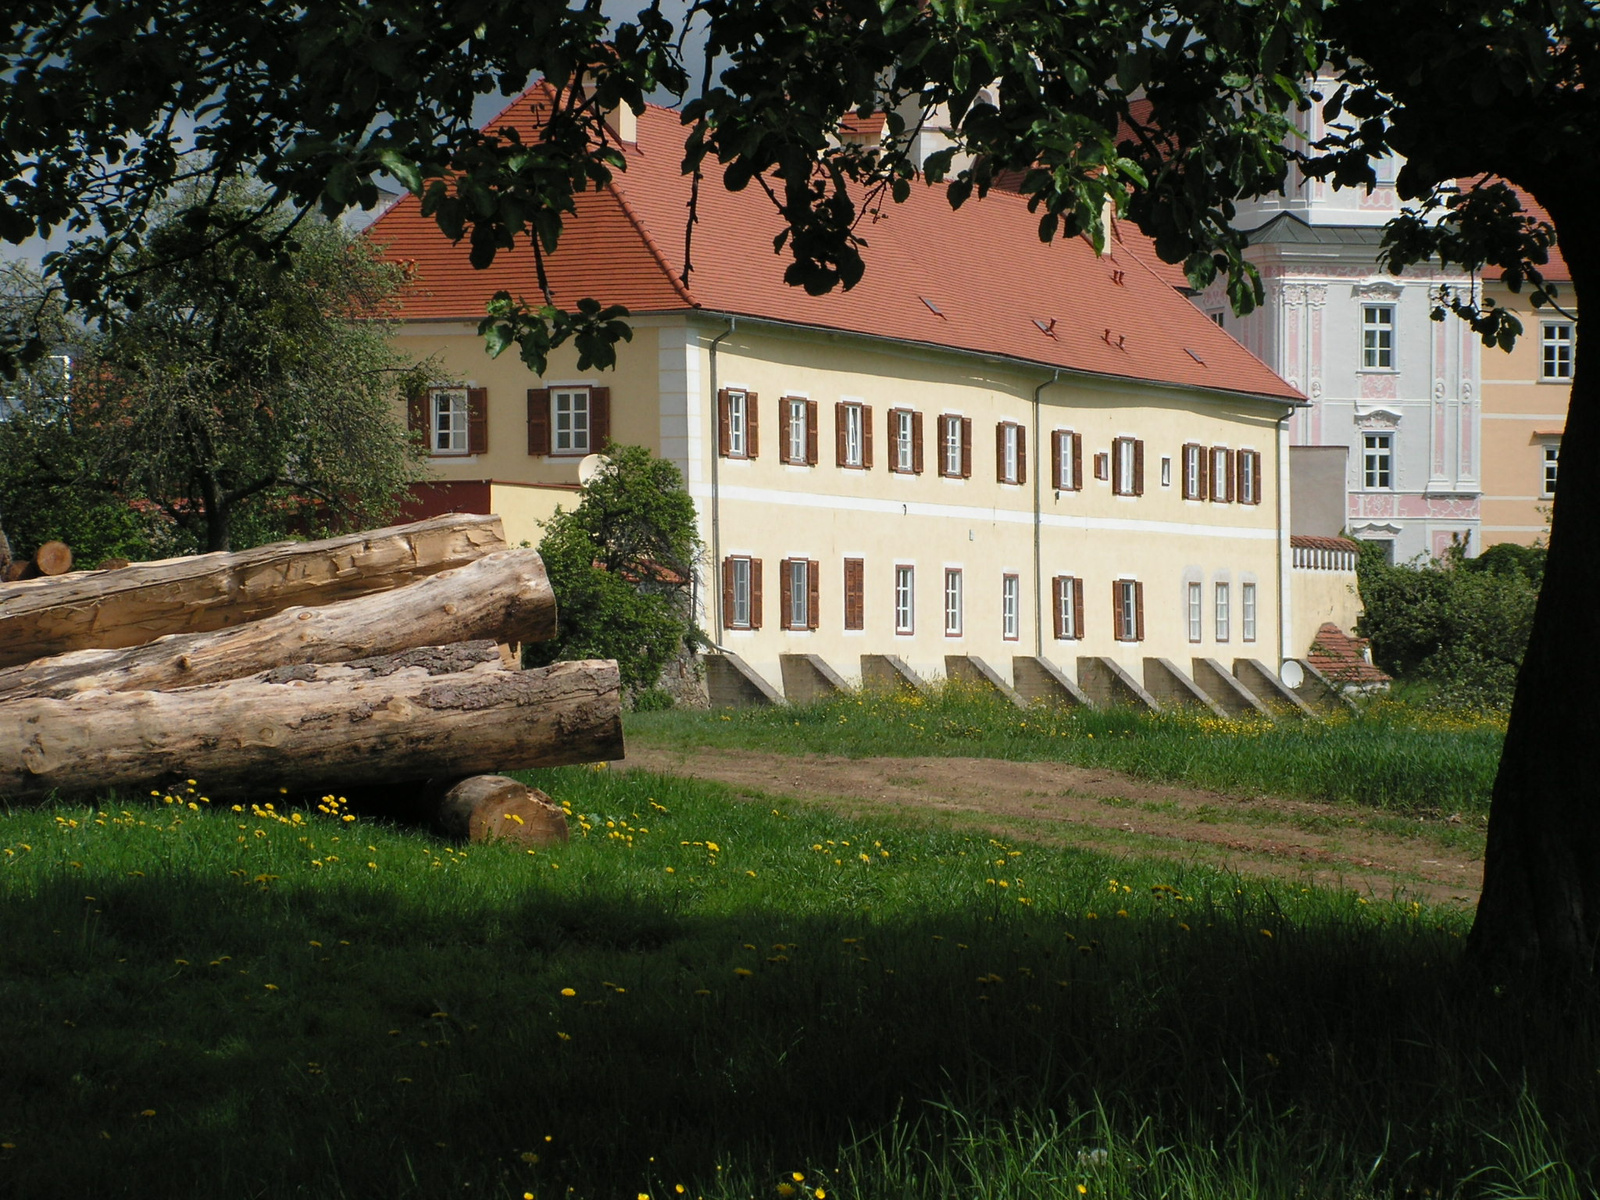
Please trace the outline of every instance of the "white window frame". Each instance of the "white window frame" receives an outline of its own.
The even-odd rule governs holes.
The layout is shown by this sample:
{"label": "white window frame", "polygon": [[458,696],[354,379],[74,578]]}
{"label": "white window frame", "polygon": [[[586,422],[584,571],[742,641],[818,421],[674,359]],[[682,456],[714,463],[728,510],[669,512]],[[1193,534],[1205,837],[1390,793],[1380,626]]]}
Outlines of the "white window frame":
{"label": "white window frame", "polygon": [[915,633],[914,585],[915,569],[913,564],[895,564],[895,634],[908,636]]}
{"label": "white window frame", "polygon": [[1215,640],[1219,643],[1225,643],[1230,640],[1231,624],[1231,601],[1230,584],[1225,581],[1216,581],[1213,588],[1214,606],[1214,626]]}
{"label": "white window frame", "polygon": [[857,468],[864,467],[864,404],[857,402],[844,402],[843,413],[845,420],[845,457],[844,466]]}
{"label": "white window frame", "polygon": [[788,407],[788,431],[787,462],[796,465],[808,465],[809,417],[809,402],[804,398],[789,397],[783,401]]}
{"label": "white window frame", "polygon": [[438,387],[429,389],[429,454],[436,456],[466,456],[469,452],[469,397],[467,387]]}
{"label": "white window frame", "polygon": [[730,388],[727,394],[728,444],[727,457],[738,458],[748,458],[748,392]]}
{"label": "white window frame", "polygon": [[810,628],[809,620],[810,566],[808,559],[801,557],[786,560],[784,566],[788,573],[789,612],[785,614],[785,628],[791,631],[804,631]]}
{"label": "white window frame", "polygon": [[1002,578],[1002,640],[1013,641],[1020,640],[1020,576],[1016,574],[1004,574]]}
{"label": "white window frame", "polygon": [[1009,421],[1002,424],[1004,477],[1001,483],[1016,484],[1021,480],[1021,425]]}
{"label": "white window frame", "polygon": [[1362,439],[1363,456],[1362,463],[1364,490],[1388,491],[1394,488],[1394,434],[1389,431],[1364,432]]}
{"label": "white window frame", "polygon": [[1134,579],[1118,579],[1117,584],[1117,632],[1121,635],[1117,640],[1128,642],[1139,641],[1138,598],[1138,581]]}
{"label": "white window frame", "polygon": [[1379,303],[1365,304],[1361,305],[1362,370],[1395,370],[1395,305]]}
{"label": "white window frame", "polygon": [[1247,581],[1241,583],[1241,639],[1245,642],[1255,642],[1257,634],[1257,600],[1256,583]]}
{"label": "white window frame", "polygon": [[943,590],[944,632],[947,637],[962,637],[963,611],[963,573],[961,568],[946,568],[944,572],[944,586]]}
{"label": "white window frame", "polygon": [[903,474],[908,474],[914,471],[915,458],[914,439],[914,412],[908,409],[897,409],[895,413],[896,428],[894,432],[895,436],[896,471]]}
{"label": "white window frame", "polygon": [[1076,625],[1076,597],[1080,584],[1074,576],[1061,576],[1062,584],[1059,590],[1057,628],[1061,631],[1057,640],[1076,640],[1080,635]]}
{"label": "white window frame", "polygon": [[1203,584],[1197,581],[1192,581],[1186,584],[1186,609],[1188,642],[1199,643],[1203,638]]}
{"label": "white window frame", "polygon": [[1128,436],[1116,440],[1115,445],[1118,458],[1116,477],[1120,486],[1115,494],[1122,495],[1135,495],[1135,485],[1136,439]]}
{"label": "white window frame", "polygon": [[943,424],[944,436],[941,452],[944,459],[944,476],[951,478],[961,478],[963,473],[964,457],[962,450],[962,417],[954,414],[943,414],[941,420]]}
{"label": "white window frame", "polygon": [[1541,381],[1570,383],[1572,379],[1573,355],[1574,348],[1573,325],[1569,322],[1544,322],[1541,326]]}
{"label": "white window frame", "polygon": [[732,592],[733,605],[728,622],[730,628],[751,629],[752,605],[751,578],[751,559],[746,556],[731,556]]}
{"label": "white window frame", "polygon": [[1198,444],[1189,444],[1184,447],[1184,462],[1183,466],[1185,479],[1184,490],[1187,498],[1198,500],[1206,499],[1205,489],[1202,485],[1204,455],[1208,452],[1207,448]]}
{"label": "white window frame", "polygon": [[1229,492],[1232,474],[1233,451],[1223,446],[1214,446],[1209,449],[1210,461],[1210,494],[1208,498],[1211,502],[1223,503],[1230,502]]}
{"label": "white window frame", "polygon": [[1241,449],[1237,454],[1237,501],[1244,504],[1252,504],[1258,501],[1260,482],[1257,476],[1257,467],[1259,460],[1256,453],[1247,449]]}
{"label": "white window frame", "polygon": [[1555,495],[1558,482],[1560,445],[1559,440],[1552,440],[1544,443],[1542,451],[1542,485],[1541,498],[1551,498]]}
{"label": "white window frame", "polygon": [[550,392],[551,414],[551,450],[553,455],[586,455],[592,451],[592,403],[591,390],[587,387],[551,387]]}

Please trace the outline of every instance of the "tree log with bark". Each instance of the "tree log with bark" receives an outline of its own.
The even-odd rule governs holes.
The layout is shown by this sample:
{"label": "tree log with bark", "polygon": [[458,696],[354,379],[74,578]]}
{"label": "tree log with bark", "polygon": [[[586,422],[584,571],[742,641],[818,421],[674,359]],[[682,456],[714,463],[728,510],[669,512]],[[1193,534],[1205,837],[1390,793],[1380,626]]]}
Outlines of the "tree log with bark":
{"label": "tree log with bark", "polygon": [[420,666],[384,672],[362,664],[286,666],[248,679],[169,692],[86,692],[64,700],[26,700],[0,705],[0,795],[15,797],[136,787],[174,777],[194,777],[211,790],[307,789],[385,784],[494,771],[618,759],[623,755],[619,678],[615,663],[591,660],[517,672],[480,668],[436,677]]}
{"label": "tree log with bark", "polygon": [[77,573],[0,587],[0,668],[80,649],[135,647],[167,634],[211,631],[266,617],[294,605],[330,603],[393,588],[466,564],[507,546],[498,516],[452,514],[420,522],[312,542],[282,542],[238,553],[219,553],[141,563],[114,571]]}
{"label": "tree log with bark", "polygon": [[501,550],[462,566],[442,571],[410,585],[314,608],[290,608],[269,617],[207,633],[171,634],[141,646],[110,650],[82,650],[0,670],[0,703],[30,698],[63,698],[82,691],[170,690],[237,678],[288,663],[335,663],[426,646],[485,638],[502,643],[542,642],[555,634],[556,603],[539,554],[533,550]]}

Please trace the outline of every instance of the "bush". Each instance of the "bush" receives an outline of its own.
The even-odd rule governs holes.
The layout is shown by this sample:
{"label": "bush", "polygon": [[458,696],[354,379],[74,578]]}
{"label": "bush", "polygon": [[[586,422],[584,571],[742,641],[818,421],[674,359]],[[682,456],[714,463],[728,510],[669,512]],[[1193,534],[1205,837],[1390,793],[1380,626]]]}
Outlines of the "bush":
{"label": "bush", "polygon": [[1375,662],[1400,680],[1428,684],[1433,690],[1433,703],[1451,707],[1508,708],[1529,635],[1543,571],[1544,549],[1502,544],[1490,547],[1478,559],[1467,559],[1458,552],[1421,563],[1390,565],[1378,554],[1364,550],[1357,570],[1364,610],[1357,632],[1370,639]]}

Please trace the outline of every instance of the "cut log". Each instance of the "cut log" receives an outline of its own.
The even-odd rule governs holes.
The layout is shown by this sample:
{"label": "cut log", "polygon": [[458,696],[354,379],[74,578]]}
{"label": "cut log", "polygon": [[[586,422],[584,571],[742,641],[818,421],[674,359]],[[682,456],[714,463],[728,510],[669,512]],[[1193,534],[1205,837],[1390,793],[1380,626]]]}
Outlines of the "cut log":
{"label": "cut log", "polygon": [[73,559],[72,551],[68,545],[59,541],[49,541],[40,545],[34,555],[34,566],[40,576],[53,577],[64,575],[71,570]]}
{"label": "cut log", "polygon": [[462,780],[449,789],[438,803],[436,821],[445,836],[468,841],[506,840],[529,845],[549,845],[568,841],[569,833],[565,814],[546,794],[503,775],[478,775]]}
{"label": "cut log", "polygon": [[431,677],[423,667],[406,667],[384,675],[352,665],[279,667],[292,677],[277,683],[264,676],[168,692],[86,692],[64,700],[22,700],[0,706],[0,796],[25,797],[143,786],[177,777],[194,778],[215,795],[282,787],[292,792],[361,786],[622,758],[619,674],[615,662],[590,660],[514,672],[497,669]]}
{"label": "cut log", "polygon": [[82,650],[0,670],[0,702],[28,698],[62,698],[94,687],[113,691],[174,689],[241,677],[287,663],[336,663],[424,646],[487,638],[497,642],[541,641],[554,636],[556,610],[553,592],[536,550],[499,551],[469,564],[436,574],[410,585],[317,608],[292,608],[261,620],[214,632],[169,635],[145,645],[114,650]]}
{"label": "cut log", "polygon": [[0,587],[0,667],[80,649],[136,646],[167,634],[210,631],[266,617],[293,605],[325,604],[392,588],[468,563],[507,546],[499,517],[453,514],[426,521],[313,542],[282,542],[237,553],[216,553],[137,564],[114,571],[76,573]]}

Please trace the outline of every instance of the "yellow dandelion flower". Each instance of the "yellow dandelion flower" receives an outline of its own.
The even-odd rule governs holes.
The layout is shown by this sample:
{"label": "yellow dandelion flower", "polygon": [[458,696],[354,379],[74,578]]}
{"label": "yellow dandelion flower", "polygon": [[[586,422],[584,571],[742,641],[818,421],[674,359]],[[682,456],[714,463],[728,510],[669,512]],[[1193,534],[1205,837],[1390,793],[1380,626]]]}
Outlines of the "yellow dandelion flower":
{"label": "yellow dandelion flower", "polygon": [[563,1041],[571,1041],[571,1035],[565,1032],[557,1031],[558,1038]]}
{"label": "yellow dandelion flower", "polygon": [[141,1111],[141,1116],[147,1118],[156,1116],[156,1110],[152,1109],[146,1109]]}
{"label": "yellow dandelion flower", "polygon": [[779,1196],[785,1198],[785,1200],[796,1195],[796,1189],[791,1183],[785,1182],[780,1182],[777,1186],[777,1192]]}
{"label": "yellow dandelion flower", "polygon": [[1086,1195],[1088,1190],[1085,1184],[1080,1183],[1075,1187],[1079,1195]]}
{"label": "yellow dandelion flower", "polygon": [[576,996],[576,990],[570,987],[562,988],[560,994],[565,997],[572,997]]}
{"label": "yellow dandelion flower", "polygon": [[791,1178],[797,1182],[802,1182],[804,1179],[804,1172],[793,1172]]}
{"label": "yellow dandelion flower", "polygon": [[734,969],[734,974],[739,977],[749,977],[754,973],[749,969],[740,967]]}

